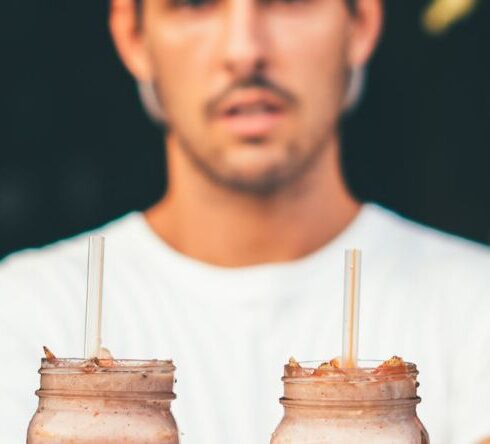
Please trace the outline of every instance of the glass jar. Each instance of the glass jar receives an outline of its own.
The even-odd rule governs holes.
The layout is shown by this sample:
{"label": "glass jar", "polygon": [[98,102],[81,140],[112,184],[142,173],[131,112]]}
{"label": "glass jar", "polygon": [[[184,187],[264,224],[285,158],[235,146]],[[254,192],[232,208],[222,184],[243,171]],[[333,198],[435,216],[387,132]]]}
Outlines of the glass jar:
{"label": "glass jar", "polygon": [[416,378],[418,372],[415,365],[406,363],[402,366],[390,368],[379,367],[377,362],[361,363],[364,368],[350,369],[330,368],[326,370],[317,369],[315,363],[309,362],[295,366],[285,365],[284,384],[284,396],[280,401],[285,411],[284,417],[272,436],[271,444],[287,444],[370,443],[382,444],[387,443],[421,444],[429,443],[428,434],[416,414],[416,405],[421,401],[416,392],[418,385]]}
{"label": "glass jar", "polygon": [[171,402],[175,397],[173,390],[175,368],[171,361],[105,360],[58,359],[50,361],[43,359],[40,371],[41,377],[41,387],[36,393],[39,398],[39,406],[30,423],[27,436],[27,444],[102,443],[119,443],[178,444],[179,440],[177,427],[170,409]]}

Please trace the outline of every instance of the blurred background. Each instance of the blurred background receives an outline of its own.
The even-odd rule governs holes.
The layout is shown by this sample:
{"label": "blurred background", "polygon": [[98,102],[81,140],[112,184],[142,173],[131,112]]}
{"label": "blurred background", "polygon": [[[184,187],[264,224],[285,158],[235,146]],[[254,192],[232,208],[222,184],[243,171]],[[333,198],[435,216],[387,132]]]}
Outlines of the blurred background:
{"label": "blurred background", "polygon": [[[165,161],[161,130],[149,122],[141,107],[133,83],[116,56],[107,29],[107,1],[103,0],[22,0],[2,2],[0,89],[0,257],[22,248],[41,245],[95,226],[132,210],[146,208],[158,199],[165,191]],[[422,26],[421,18],[430,0],[387,0],[385,35],[370,68],[368,87],[360,108],[344,124],[344,168],[351,188],[360,198],[379,202],[420,222],[484,243],[490,242],[490,3],[482,0],[473,12],[439,35],[430,35]]]}

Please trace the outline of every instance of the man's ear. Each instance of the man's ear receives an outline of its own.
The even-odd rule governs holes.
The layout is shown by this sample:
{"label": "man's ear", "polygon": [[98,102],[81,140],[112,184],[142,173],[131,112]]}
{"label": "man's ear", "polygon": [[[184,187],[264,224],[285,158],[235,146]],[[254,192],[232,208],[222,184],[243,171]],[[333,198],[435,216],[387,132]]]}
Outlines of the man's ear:
{"label": "man's ear", "polygon": [[142,29],[142,23],[143,18],[138,15],[136,8],[135,0],[111,0],[110,11],[109,24],[113,40],[120,57],[127,68],[135,78],[142,82],[147,82],[152,80],[152,74],[151,65],[144,41],[144,37]]}
{"label": "man's ear", "polygon": [[351,35],[349,46],[349,62],[352,68],[357,68],[366,64],[373,53],[376,47],[381,34],[383,23],[383,5],[382,0],[356,0],[356,10],[353,14],[352,22]]}

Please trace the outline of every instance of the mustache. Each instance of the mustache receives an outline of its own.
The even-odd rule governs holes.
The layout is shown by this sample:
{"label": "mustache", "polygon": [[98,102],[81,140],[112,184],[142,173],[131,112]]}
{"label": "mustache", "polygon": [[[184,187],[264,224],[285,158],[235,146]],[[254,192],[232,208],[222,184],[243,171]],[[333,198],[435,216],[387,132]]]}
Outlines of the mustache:
{"label": "mustache", "polygon": [[250,88],[259,88],[267,90],[276,95],[286,102],[289,105],[297,105],[297,100],[295,96],[284,88],[276,84],[261,74],[256,74],[252,76],[234,83],[228,87],[222,92],[208,102],[205,107],[206,116],[210,117],[216,114],[216,111],[222,101],[235,91]]}

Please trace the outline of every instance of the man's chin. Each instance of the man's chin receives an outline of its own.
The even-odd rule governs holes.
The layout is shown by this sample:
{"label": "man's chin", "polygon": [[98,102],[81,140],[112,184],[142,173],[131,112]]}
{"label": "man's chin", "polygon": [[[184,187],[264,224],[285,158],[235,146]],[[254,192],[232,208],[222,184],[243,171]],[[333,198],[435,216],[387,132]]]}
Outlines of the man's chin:
{"label": "man's chin", "polygon": [[233,174],[214,177],[221,185],[232,191],[253,195],[257,197],[269,197],[275,194],[285,187],[289,181],[287,177],[283,176],[276,171],[272,171],[261,175],[256,174],[252,175],[248,174]]}
{"label": "man's chin", "polygon": [[291,157],[293,153],[289,150],[287,144],[283,143],[279,143],[262,139],[246,139],[228,145],[223,151],[222,159],[224,164],[230,168],[242,171],[246,174],[254,174],[261,175],[269,170],[281,169],[292,161]]}
{"label": "man's chin", "polygon": [[241,147],[235,150],[227,156],[225,162],[218,168],[228,184],[239,190],[255,192],[260,194],[265,193],[269,193],[281,187],[286,182],[291,170],[290,160],[285,153],[263,146],[255,147]]}
{"label": "man's chin", "polygon": [[300,157],[298,150],[294,144],[279,143],[265,140],[256,141],[250,140],[240,140],[216,145],[221,148],[208,150],[214,154],[208,158],[199,156],[197,150],[193,150],[191,144],[181,144],[196,166],[209,178],[217,184],[229,190],[253,195],[269,197],[287,187],[305,172],[306,161]]}

